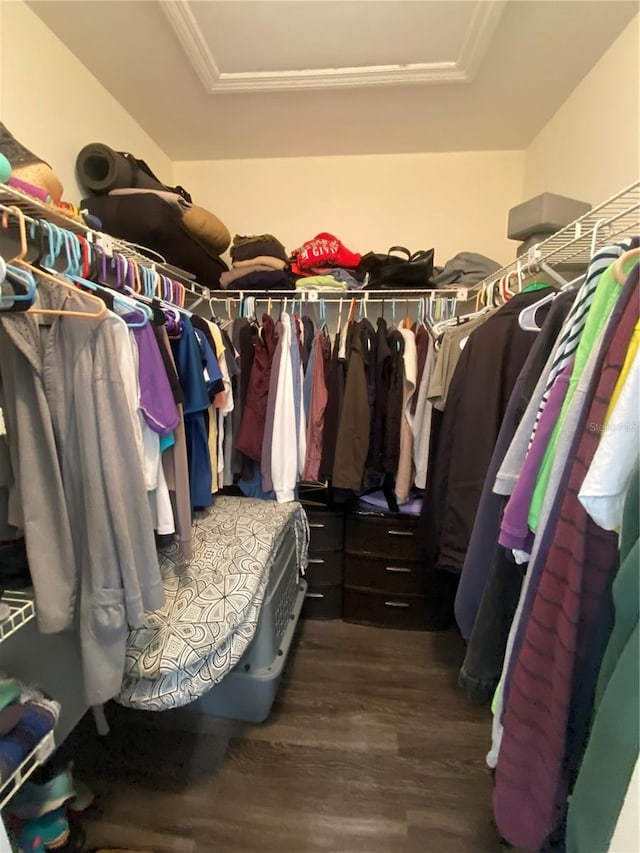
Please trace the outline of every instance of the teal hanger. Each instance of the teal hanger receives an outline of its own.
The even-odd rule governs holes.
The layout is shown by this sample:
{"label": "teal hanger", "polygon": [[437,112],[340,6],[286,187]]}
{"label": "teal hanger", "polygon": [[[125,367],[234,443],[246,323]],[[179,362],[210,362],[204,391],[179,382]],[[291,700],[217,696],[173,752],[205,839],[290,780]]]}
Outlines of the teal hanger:
{"label": "teal hanger", "polygon": [[320,325],[321,330],[327,330],[326,305],[325,300],[321,299],[319,303]]}
{"label": "teal hanger", "polygon": [[105,287],[80,275],[81,271],[82,252],[80,243],[76,236],[70,232],[64,232],[64,244],[68,262],[65,273],[70,279],[84,288],[93,292],[97,295],[107,297],[109,301],[113,300],[113,306],[118,308],[127,313],[132,311],[141,316],[141,320],[129,319],[125,320],[129,328],[142,328],[153,318],[153,312],[149,306],[119,292]]}

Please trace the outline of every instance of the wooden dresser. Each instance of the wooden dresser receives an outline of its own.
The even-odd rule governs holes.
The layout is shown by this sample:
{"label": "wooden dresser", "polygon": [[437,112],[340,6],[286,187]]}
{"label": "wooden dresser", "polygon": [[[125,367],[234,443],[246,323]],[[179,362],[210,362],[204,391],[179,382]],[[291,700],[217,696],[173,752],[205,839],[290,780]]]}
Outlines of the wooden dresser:
{"label": "wooden dresser", "polygon": [[417,536],[419,520],[413,516],[362,511],[353,511],[346,516],[344,589],[344,605],[343,620],[351,622],[382,627],[421,630],[425,630],[429,621],[429,612],[424,592],[423,567]]}
{"label": "wooden dresser", "polygon": [[305,506],[310,528],[309,563],[305,575],[308,585],[302,617],[312,619],[341,619],[343,614],[344,539],[345,511]]}

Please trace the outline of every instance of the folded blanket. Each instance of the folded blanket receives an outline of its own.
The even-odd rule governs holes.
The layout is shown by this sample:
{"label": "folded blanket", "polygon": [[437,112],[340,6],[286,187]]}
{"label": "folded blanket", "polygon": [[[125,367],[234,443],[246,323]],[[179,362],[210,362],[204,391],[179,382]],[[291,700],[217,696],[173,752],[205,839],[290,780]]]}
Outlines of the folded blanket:
{"label": "folded blanket", "polygon": [[249,267],[255,265],[262,265],[273,269],[282,270],[286,267],[286,262],[280,258],[274,257],[267,255],[263,255],[247,260],[237,260],[233,262],[233,267],[238,268]]}
{"label": "folded blanket", "polygon": [[221,274],[220,279],[220,285],[222,289],[229,289],[233,287],[235,289],[241,289],[241,285],[243,278],[251,273],[262,272],[272,272],[273,268],[263,264],[252,264],[248,266],[236,267]]}

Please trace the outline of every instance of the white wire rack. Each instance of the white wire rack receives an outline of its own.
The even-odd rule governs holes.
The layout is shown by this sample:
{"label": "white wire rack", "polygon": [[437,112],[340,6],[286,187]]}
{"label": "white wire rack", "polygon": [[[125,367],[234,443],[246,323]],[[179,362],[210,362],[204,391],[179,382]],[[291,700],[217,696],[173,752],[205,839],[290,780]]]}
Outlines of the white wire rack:
{"label": "white wire rack", "polygon": [[[54,732],[50,731],[25,758],[12,774],[6,779],[0,782],[0,810],[4,807],[14,794],[36,769],[48,759],[55,749]],[[0,621],[0,642],[6,640],[31,621],[36,616],[32,591],[5,591],[0,599],[1,603],[8,606],[10,610],[10,615]]]}
{"label": "white wire rack", "polygon": [[[29,223],[42,219],[76,234],[80,234],[94,241],[98,239],[103,240],[105,235],[88,227],[83,223],[66,215],[52,205],[43,203],[32,197],[5,184],[0,183],[0,210],[12,206],[19,208]],[[126,258],[146,266],[153,265],[159,272],[179,281],[194,294],[201,295],[203,291],[208,293],[208,289],[198,284],[192,274],[168,263],[162,255],[150,249],[116,238],[106,235],[111,249]]]}
{"label": "white wire rack", "polygon": [[229,300],[236,302],[252,297],[261,302],[271,299],[275,302],[280,302],[286,299],[290,302],[316,302],[321,301],[336,303],[348,303],[351,299],[374,303],[397,301],[420,302],[426,297],[455,299],[464,302],[469,296],[472,287],[433,289],[423,288],[371,290],[322,290],[301,287],[290,290],[245,291],[239,290],[209,290],[209,297],[218,302]]}
{"label": "white wire rack", "polygon": [[16,792],[38,767],[44,763],[51,756],[55,749],[54,733],[50,730],[9,777],[0,784],[0,810],[5,806]]}
{"label": "white wire rack", "polygon": [[5,591],[0,599],[0,603],[7,605],[10,610],[10,615],[4,619],[0,621],[0,642],[6,640],[35,617],[35,607],[32,593],[28,592],[21,592]]}
{"label": "white wire rack", "polygon": [[640,234],[640,181],[636,181],[587,213],[540,243],[533,246],[522,256],[504,267],[473,288],[477,289],[509,274],[536,268],[541,262],[553,267],[568,265],[574,267],[586,267],[595,251],[619,238]]}

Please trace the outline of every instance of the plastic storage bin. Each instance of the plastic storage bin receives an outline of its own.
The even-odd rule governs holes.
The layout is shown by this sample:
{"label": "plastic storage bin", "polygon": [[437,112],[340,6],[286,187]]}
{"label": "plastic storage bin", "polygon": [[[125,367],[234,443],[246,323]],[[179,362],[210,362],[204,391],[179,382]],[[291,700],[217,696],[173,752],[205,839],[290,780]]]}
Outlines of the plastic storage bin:
{"label": "plastic storage bin", "polygon": [[220,682],[199,699],[185,707],[195,712],[254,723],[263,722],[268,716],[275,697],[303,604],[307,587],[306,581],[299,578],[296,562],[295,541],[293,535],[273,565],[265,599],[254,639],[234,669]]}

